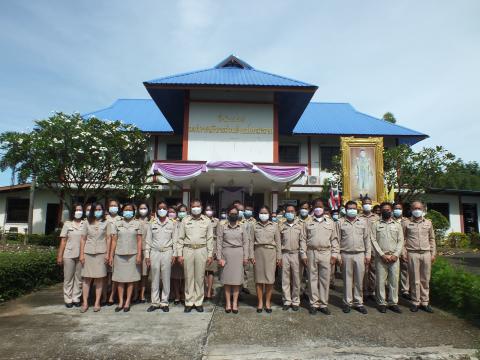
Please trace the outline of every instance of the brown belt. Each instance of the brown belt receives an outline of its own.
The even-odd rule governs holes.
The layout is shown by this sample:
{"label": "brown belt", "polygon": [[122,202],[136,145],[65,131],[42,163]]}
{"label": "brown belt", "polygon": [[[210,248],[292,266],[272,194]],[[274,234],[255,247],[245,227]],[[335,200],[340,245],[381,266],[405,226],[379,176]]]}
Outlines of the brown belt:
{"label": "brown belt", "polygon": [[299,252],[299,249],[295,250],[288,250],[284,249],[283,251],[282,249],[282,253],[295,254]]}
{"label": "brown belt", "polygon": [[331,247],[320,247],[316,248],[318,247],[307,246],[307,250],[315,250],[320,251],[327,250],[331,250]]}
{"label": "brown belt", "polygon": [[185,247],[193,249],[200,249],[206,247],[206,244],[184,244],[184,248]]}
{"label": "brown belt", "polygon": [[264,247],[270,249],[275,249],[276,247],[275,245],[269,244],[255,244],[254,247]]}

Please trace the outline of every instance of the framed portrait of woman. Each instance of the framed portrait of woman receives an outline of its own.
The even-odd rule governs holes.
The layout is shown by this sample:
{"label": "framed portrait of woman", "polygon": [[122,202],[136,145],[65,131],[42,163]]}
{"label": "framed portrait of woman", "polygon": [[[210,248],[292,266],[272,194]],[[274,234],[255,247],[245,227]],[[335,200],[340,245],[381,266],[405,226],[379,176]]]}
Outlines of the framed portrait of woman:
{"label": "framed portrait of woman", "polygon": [[374,202],[378,203],[383,201],[384,197],[383,160],[383,137],[377,137],[357,138],[355,137],[341,137],[342,166],[343,168],[343,199],[359,200],[363,197],[368,196]]}

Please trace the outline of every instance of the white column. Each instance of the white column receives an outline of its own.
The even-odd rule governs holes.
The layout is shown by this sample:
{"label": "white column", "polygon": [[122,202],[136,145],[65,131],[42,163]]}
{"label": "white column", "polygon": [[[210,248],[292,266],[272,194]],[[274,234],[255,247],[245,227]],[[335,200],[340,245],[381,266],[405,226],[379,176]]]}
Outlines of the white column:
{"label": "white column", "polygon": [[272,211],[276,211],[278,207],[278,191],[272,191]]}
{"label": "white column", "polygon": [[187,205],[188,208],[190,205],[190,186],[186,184],[182,186],[182,200],[183,204]]}

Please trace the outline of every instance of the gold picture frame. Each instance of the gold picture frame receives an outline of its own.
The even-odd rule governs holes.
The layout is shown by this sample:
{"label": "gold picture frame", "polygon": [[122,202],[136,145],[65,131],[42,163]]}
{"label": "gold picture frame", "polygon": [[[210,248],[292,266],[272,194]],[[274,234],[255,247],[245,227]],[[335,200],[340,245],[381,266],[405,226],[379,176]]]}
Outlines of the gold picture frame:
{"label": "gold picture frame", "polygon": [[341,137],[342,170],[343,198],[345,201],[352,200],[356,201],[360,199],[360,195],[364,196],[367,195],[375,203],[381,203],[384,199],[384,182],[383,159],[383,137],[377,137],[359,138],[353,137]]}

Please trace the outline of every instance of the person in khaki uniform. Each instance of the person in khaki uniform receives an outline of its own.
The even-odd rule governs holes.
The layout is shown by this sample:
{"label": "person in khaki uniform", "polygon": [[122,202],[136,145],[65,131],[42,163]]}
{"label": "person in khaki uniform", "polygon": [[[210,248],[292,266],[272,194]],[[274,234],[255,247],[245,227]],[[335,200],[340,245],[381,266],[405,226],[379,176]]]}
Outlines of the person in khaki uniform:
{"label": "person in khaki uniform", "polygon": [[346,204],[346,216],[339,219],[337,223],[337,229],[339,238],[340,250],[340,254],[339,261],[342,267],[342,273],[344,285],[343,308],[343,313],[349,313],[352,306],[362,314],[367,314],[367,310],[363,304],[363,283],[365,270],[365,266],[370,262],[371,253],[370,231],[365,219],[358,217],[357,203],[349,200]]}
{"label": "person in khaki uniform", "polygon": [[432,264],[435,260],[436,254],[436,246],[434,229],[431,221],[423,217],[424,206],[422,202],[418,201],[414,201],[411,205],[412,217],[404,221],[403,226],[405,241],[406,258],[408,263],[410,286],[410,293],[412,301],[412,305],[410,309],[413,312],[417,312],[419,308],[429,313],[434,312],[429,303],[429,286]]}
{"label": "person in khaki uniform", "polygon": [[[381,204],[381,210],[382,218],[378,221],[372,224],[371,235],[372,244],[375,250],[376,274],[376,297],[378,306],[378,310],[382,313],[386,312],[387,307],[394,312],[401,313],[398,303],[399,273],[399,258],[403,251],[404,239],[402,228],[400,224],[392,219],[392,212],[393,208],[391,203],[385,202]],[[386,300],[385,289],[388,284],[388,301]]]}
{"label": "person in khaki uniform", "polygon": [[88,303],[89,293],[92,281],[94,280],[96,292],[94,310],[95,312],[100,311],[102,293],[105,286],[104,282],[107,275],[107,265],[109,261],[109,254],[111,242],[110,230],[110,226],[105,217],[105,213],[103,205],[94,203],[91,208],[87,224],[86,234],[81,238],[80,257],[80,262],[82,263],[83,289],[83,304],[80,311],[84,312],[88,310]]}
{"label": "person in khaki uniform", "polygon": [[[300,274],[300,296],[304,299],[308,299],[307,290],[308,286],[307,285],[308,280],[307,267],[305,267],[303,261],[300,261],[300,266],[299,270]],[[298,214],[298,219],[300,223],[304,226],[304,224],[312,220],[312,216],[310,215],[311,209],[310,203],[307,201],[305,201],[300,204]]]}
{"label": "person in khaki uniform", "polygon": [[[141,276],[142,250],[142,226],[140,222],[134,218],[135,208],[133,204],[127,203],[122,207],[123,220],[111,225],[112,231],[112,243],[109,264],[113,266],[112,281],[117,282],[119,303],[114,312],[125,311],[130,312],[130,306],[133,293],[134,283],[140,280]],[[124,298],[125,286],[127,290],[125,300]]]}
{"label": "person in khaki uniform", "polygon": [[213,209],[211,205],[205,205],[205,216],[209,218],[212,223],[213,233],[213,256],[214,262],[213,260],[211,264],[206,266],[205,273],[205,294],[204,296],[205,300],[212,300],[214,295],[213,283],[214,281],[214,275],[218,270],[216,254],[216,250],[217,250],[216,246],[217,228],[219,221],[215,216],[214,218],[214,213]]}
{"label": "person in khaki uniform", "polygon": [[[119,203],[116,199],[111,199],[108,203],[108,214],[106,214],[106,219],[109,224],[108,229],[111,237],[112,236],[111,232],[112,224],[115,224],[123,219],[119,214]],[[106,301],[108,289],[109,285],[111,287],[110,292],[108,299],[107,305],[112,306],[115,302],[115,298],[117,295],[117,285],[112,280],[112,267],[107,263],[107,269],[108,275],[106,281],[106,286],[104,286],[103,295],[104,302]]]}
{"label": "person in khaki uniform", "polygon": [[[252,205],[247,205],[245,206],[244,217],[244,221],[243,223],[245,227],[246,233],[248,237],[248,241],[250,244],[251,239],[250,238],[253,227],[255,225],[256,221],[255,217],[254,216],[254,209]],[[250,294],[250,290],[247,288],[248,284],[248,275],[250,268],[250,262],[248,262],[244,267],[244,281],[241,290],[243,292],[246,294]],[[250,246],[249,244],[249,248],[250,250]]]}
{"label": "person in khaki uniform", "polygon": [[[408,265],[405,255],[405,252],[403,252],[400,258],[400,293],[403,298],[410,300],[409,289]],[[401,224],[403,229],[403,222],[407,219],[403,215],[403,207],[401,203],[394,203],[393,208],[393,220]]]}
{"label": "person in khaki uniform", "polygon": [[[375,266],[375,252],[372,247],[371,256],[371,260],[367,267],[365,271],[364,282],[364,296],[373,300],[375,300],[374,294],[375,292],[375,273],[376,275]],[[371,229],[373,223],[379,220],[379,216],[373,212],[372,200],[368,196],[362,197],[362,214],[359,216],[367,222],[368,229]]]}
{"label": "person in khaki uniform", "polygon": [[313,316],[318,310],[326,315],[331,315],[328,307],[329,287],[331,267],[337,260],[339,249],[337,229],[332,219],[324,216],[324,205],[321,199],[314,200],[314,215],[313,220],[304,224],[306,237],[301,246],[301,256],[305,266],[308,266],[310,311]]}
{"label": "person in khaki uniform", "polygon": [[250,249],[249,254],[251,263],[254,265],[254,277],[256,286],[257,304],[257,313],[263,312],[264,298],[263,294],[265,289],[265,310],[268,314],[272,312],[271,305],[271,298],[274,282],[275,284],[275,274],[276,266],[281,266],[281,249],[280,236],[277,223],[270,221],[270,209],[265,205],[260,208],[259,215],[259,220],[252,228],[250,239]]}
{"label": "person in khaki uniform", "polygon": [[[146,261],[151,270],[151,305],[146,312],[151,312],[160,308],[165,312],[169,311],[169,304],[171,268],[176,256],[177,227],[174,221],[167,217],[168,212],[167,205],[163,200],[157,203],[157,216],[150,225],[149,235],[147,235],[145,253]],[[160,281],[162,285],[162,292],[160,298]]]}
{"label": "person in khaki uniform", "polygon": [[287,205],[285,215],[286,221],[279,225],[280,233],[282,256],[282,288],[283,310],[287,310],[291,307],[293,311],[298,311],[300,303],[300,243],[305,240],[304,225],[296,218],[296,208],[292,205]]}
{"label": "person in khaki uniform", "polygon": [[[172,288],[174,299],[174,305],[185,304],[185,296],[184,292],[185,286],[185,281],[183,264],[180,264],[178,260],[178,254],[177,249],[174,249],[177,257],[172,267],[171,272],[171,278]],[[180,204],[175,211],[175,222],[177,229],[177,241],[180,226],[183,219],[188,215],[187,206],[183,204]],[[171,208],[169,211],[169,216],[173,216],[173,212]]]}
{"label": "person in khaki uniform", "polygon": [[60,244],[57,256],[57,265],[63,265],[64,275],[64,285],[63,289],[65,306],[69,308],[80,306],[80,300],[82,292],[82,266],[79,260],[81,240],[86,233],[86,222],[82,220],[83,214],[83,209],[81,204],[76,204],[72,207],[73,211],[70,221],[66,221],[63,226],[60,235]]}
{"label": "person in khaki uniform", "polygon": [[148,279],[149,271],[149,266],[147,265],[145,253],[146,251],[146,239],[151,236],[151,220],[152,222],[150,207],[146,202],[141,202],[138,206],[138,210],[136,218],[141,224],[142,234],[142,256],[141,279],[140,283],[135,283],[135,290],[134,301],[136,300],[140,303],[146,303],[145,295],[146,287]]}
{"label": "person in khaki uniform", "polygon": [[184,265],[185,283],[185,312],[191,312],[193,306],[199,312],[203,312],[204,288],[204,279],[205,269],[213,260],[213,229],[211,220],[202,214],[202,205],[199,199],[191,201],[191,214],[182,220],[179,230],[177,254],[179,263]]}
{"label": "person in khaki uniform", "polygon": [[[221,281],[224,286],[226,306],[225,304],[225,312],[228,313],[232,312],[238,314],[238,301],[240,286],[243,282],[244,276],[243,277],[244,265],[248,262],[249,254],[249,236],[247,235],[245,227],[241,225],[238,219],[238,211],[235,206],[231,206],[227,211],[228,215],[228,223],[219,225],[217,236],[217,249],[216,251],[219,265],[222,269],[221,276]],[[233,302],[231,300],[233,292]]]}

